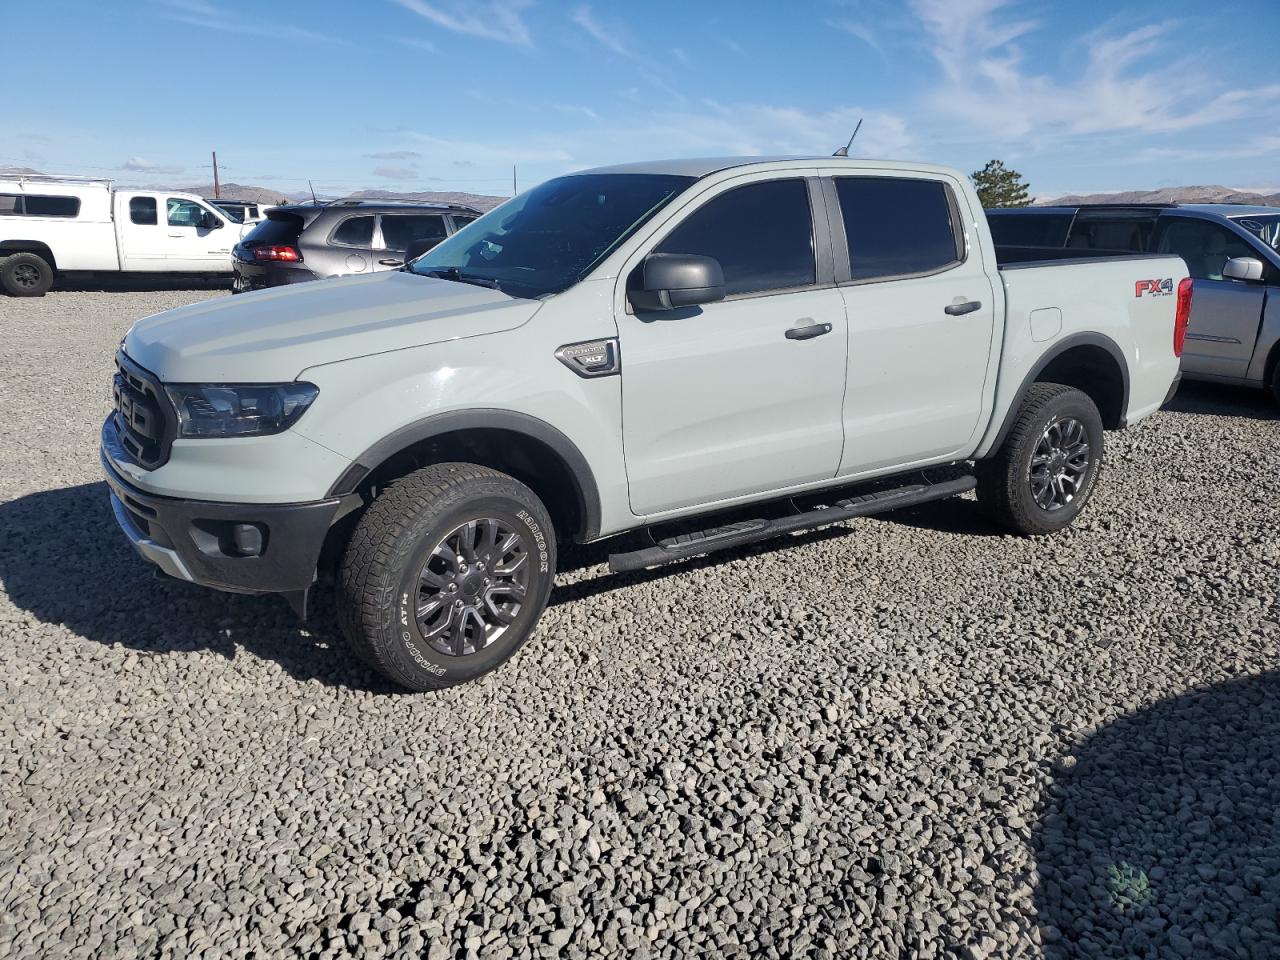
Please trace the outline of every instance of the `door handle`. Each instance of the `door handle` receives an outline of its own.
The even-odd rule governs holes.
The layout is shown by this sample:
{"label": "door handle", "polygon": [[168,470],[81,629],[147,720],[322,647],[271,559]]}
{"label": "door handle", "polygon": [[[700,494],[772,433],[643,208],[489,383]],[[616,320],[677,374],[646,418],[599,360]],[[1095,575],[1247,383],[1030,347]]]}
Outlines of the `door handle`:
{"label": "door handle", "polygon": [[388,258],[386,259],[379,259],[378,264],[386,266],[402,266],[404,261],[392,258]]}
{"label": "door handle", "polygon": [[954,316],[959,316],[974,312],[980,309],[982,305],[980,301],[971,300],[954,302],[944,307],[944,312],[949,315]]}
{"label": "door handle", "polygon": [[810,323],[803,325],[798,325],[788,328],[785,333],[785,338],[793,340],[805,340],[817,337],[831,332],[833,326],[829,323]]}

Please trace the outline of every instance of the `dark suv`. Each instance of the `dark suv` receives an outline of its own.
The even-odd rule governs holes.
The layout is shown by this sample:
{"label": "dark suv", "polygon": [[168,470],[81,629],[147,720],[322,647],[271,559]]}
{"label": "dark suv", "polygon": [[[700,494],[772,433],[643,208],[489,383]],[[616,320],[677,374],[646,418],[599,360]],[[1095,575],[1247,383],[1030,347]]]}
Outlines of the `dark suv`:
{"label": "dark suv", "polygon": [[264,219],[234,247],[234,293],[327,277],[390,270],[403,265],[407,248],[413,242],[415,254],[454,233],[482,215],[474,208],[453,204],[376,200],[343,200],[322,204],[283,205],[270,209]]}

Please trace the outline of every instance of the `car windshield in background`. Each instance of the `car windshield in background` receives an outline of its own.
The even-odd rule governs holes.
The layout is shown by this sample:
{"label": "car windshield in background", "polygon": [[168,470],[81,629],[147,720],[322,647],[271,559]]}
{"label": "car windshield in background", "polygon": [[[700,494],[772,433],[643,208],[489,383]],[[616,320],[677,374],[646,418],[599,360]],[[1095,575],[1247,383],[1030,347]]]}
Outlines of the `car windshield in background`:
{"label": "car windshield in background", "polygon": [[533,299],[562,291],[576,282],[675,196],[695,181],[692,177],[649,174],[588,174],[553,179],[507,202],[465,230],[444,241],[408,266],[412,273],[494,285],[511,296]]}
{"label": "car windshield in background", "polygon": [[1275,251],[1280,252],[1280,214],[1275,215],[1249,216],[1234,219],[1237,224],[1260,239]]}

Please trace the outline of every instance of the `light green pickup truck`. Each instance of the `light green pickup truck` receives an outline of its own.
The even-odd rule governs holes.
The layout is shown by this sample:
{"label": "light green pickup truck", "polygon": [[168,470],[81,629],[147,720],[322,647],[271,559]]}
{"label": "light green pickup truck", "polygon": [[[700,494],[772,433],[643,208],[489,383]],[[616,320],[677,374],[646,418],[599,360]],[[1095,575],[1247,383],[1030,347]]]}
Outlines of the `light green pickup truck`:
{"label": "light green pickup truck", "polygon": [[342,627],[357,650],[395,682],[422,690],[472,679],[500,665],[531,634],[552,589],[558,542],[613,539],[612,569],[633,570],[974,489],[997,520],[1024,534],[1046,534],[1069,525],[1090,498],[1102,459],[1103,430],[1126,428],[1159,408],[1175,384],[1192,287],[1183,260],[1165,255],[999,263],[979,201],[964,175],[942,167],[833,158],[679,160],[596,169],[551,180],[501,206],[395,272],[322,281],[195,304],[136,322],[118,351],[114,411],[103,426],[101,452],[117,520],[140,554],[171,576],[228,591],[283,594],[302,612],[318,569],[335,570]]}

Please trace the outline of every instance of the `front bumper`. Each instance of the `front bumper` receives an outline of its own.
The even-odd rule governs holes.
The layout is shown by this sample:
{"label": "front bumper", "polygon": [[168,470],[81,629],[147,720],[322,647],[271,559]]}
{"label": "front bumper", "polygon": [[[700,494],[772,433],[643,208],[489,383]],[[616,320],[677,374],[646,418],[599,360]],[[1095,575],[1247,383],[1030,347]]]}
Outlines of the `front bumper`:
{"label": "front bumper", "polygon": [[283,504],[227,503],[156,496],[132,486],[115,470],[104,447],[100,454],[116,520],[138,554],[171,577],[226,591],[242,593],[290,593],[310,588],[324,540],[343,502],[337,498],[307,503]]}

